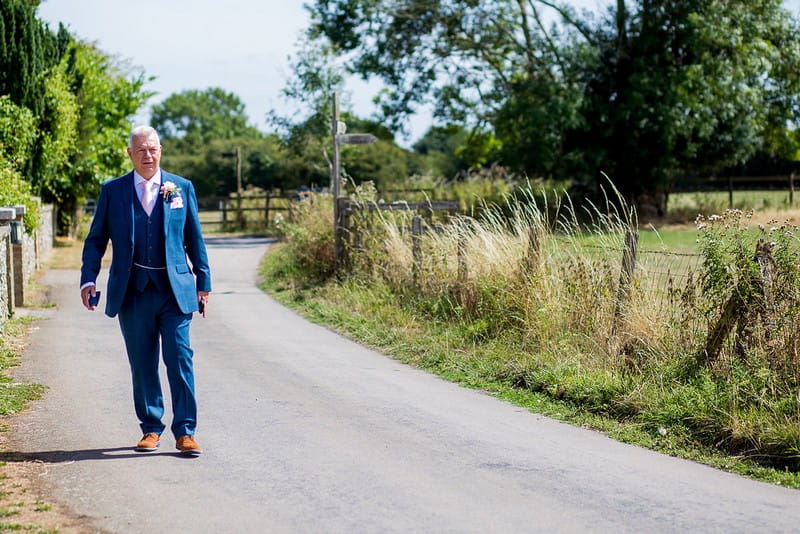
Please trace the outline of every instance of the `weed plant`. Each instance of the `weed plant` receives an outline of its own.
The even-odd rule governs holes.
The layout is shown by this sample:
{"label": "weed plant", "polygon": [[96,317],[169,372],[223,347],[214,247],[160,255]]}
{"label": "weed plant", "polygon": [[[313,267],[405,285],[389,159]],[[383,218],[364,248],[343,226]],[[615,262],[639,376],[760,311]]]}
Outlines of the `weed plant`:
{"label": "weed plant", "polygon": [[[428,218],[422,235],[411,235],[413,212],[364,210],[353,215],[348,240],[348,276],[332,279],[332,218],[330,197],[311,195],[285,227],[286,245],[270,276],[291,284],[328,283],[348,295],[347,313],[359,313],[358,299],[371,303],[363,313],[373,321],[396,308],[415,322],[400,337],[413,335],[409,330],[446,332],[444,346],[422,348],[416,364],[490,388],[505,388],[545,395],[577,410],[634,425],[654,443],[669,441],[669,450],[701,447],[796,471],[800,469],[800,323],[800,253],[794,227],[787,223],[750,229],[748,215],[734,209],[718,216],[698,218],[700,255],[657,250],[638,250],[636,267],[628,277],[621,272],[624,250],[638,230],[635,212],[614,196],[603,206],[575,209],[566,197],[548,205],[552,196],[529,191],[509,197],[502,206],[483,205],[480,217]],[[729,313],[732,318],[717,352],[709,355],[709,335]],[[374,196],[375,191],[364,187],[355,193],[361,199]]]}
{"label": "weed plant", "polygon": [[289,217],[278,217],[275,225],[277,232],[286,241],[289,261],[285,264],[281,276],[291,281],[300,288],[326,280],[333,274],[334,266],[333,227],[333,201],[331,195],[307,193],[297,202],[293,203]]}

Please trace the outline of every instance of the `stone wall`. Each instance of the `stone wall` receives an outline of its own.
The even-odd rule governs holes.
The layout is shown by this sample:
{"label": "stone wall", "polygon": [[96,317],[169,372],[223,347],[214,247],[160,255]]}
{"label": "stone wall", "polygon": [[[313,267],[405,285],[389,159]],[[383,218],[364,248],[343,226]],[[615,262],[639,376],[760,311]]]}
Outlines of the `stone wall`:
{"label": "stone wall", "polygon": [[13,307],[13,295],[12,286],[9,285],[10,279],[9,267],[11,263],[11,257],[10,230],[8,226],[0,226],[0,328],[3,321],[9,316],[9,312]]}
{"label": "stone wall", "polygon": [[[31,280],[46,258],[52,251],[54,235],[53,206],[41,206],[40,227],[32,235],[25,232],[22,220],[25,210],[24,206],[15,206],[10,208],[0,207],[0,326],[13,312],[14,308],[23,306],[25,302],[25,293]],[[12,241],[13,230],[12,225],[16,225],[20,238],[18,244]]]}
{"label": "stone wall", "polygon": [[42,262],[46,260],[52,252],[55,234],[54,205],[45,205],[40,207],[40,221],[39,226],[36,231],[36,269],[41,268]]}

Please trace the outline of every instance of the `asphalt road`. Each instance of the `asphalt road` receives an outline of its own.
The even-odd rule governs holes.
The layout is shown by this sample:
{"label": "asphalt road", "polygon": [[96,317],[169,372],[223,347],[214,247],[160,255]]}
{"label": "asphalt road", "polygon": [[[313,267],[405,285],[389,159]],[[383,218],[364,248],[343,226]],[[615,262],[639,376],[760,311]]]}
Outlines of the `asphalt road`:
{"label": "asphalt road", "polygon": [[800,492],[753,481],[613,441],[595,432],[562,424],[401,364],[306,321],[255,288],[256,266],[269,245],[264,239],[208,239],[214,285],[208,319],[195,318],[192,328],[200,414],[197,438],[206,452],[196,460],[178,457],[168,434],[158,453],[142,454],[131,449],[140,436],[131,401],[129,372],[117,321],[80,307],[77,271],[53,270],[45,275],[59,309],[39,324],[17,377],[50,385],[46,398],[21,417],[12,444],[22,456],[50,463],[45,479],[54,499],[87,517],[87,532],[94,528],[121,533],[186,531],[199,533],[286,532],[555,532],[797,531],[800,527]]}

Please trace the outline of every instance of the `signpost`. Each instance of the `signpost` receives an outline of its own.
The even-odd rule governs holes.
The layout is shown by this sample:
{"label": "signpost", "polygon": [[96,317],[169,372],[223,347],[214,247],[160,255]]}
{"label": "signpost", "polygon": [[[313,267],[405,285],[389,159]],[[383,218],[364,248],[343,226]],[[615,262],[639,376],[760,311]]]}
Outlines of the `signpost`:
{"label": "signpost", "polygon": [[358,145],[369,144],[374,143],[377,139],[374,135],[370,134],[340,134],[336,136],[336,138],[339,145],[344,145],[348,144],[353,145]]}
{"label": "signpost", "polygon": [[237,146],[234,152],[228,152],[222,153],[222,157],[235,157],[236,159],[237,194],[237,223],[240,229],[244,227],[243,213],[242,208],[242,192],[241,169],[241,150],[239,146]]}
{"label": "signpost", "polygon": [[335,269],[339,271],[342,252],[342,215],[339,200],[341,196],[341,168],[340,145],[362,145],[374,143],[378,139],[373,135],[360,133],[346,134],[346,126],[340,119],[340,98],[338,93],[333,93],[332,125],[333,151],[333,158],[331,164],[331,186],[334,208],[334,253]]}

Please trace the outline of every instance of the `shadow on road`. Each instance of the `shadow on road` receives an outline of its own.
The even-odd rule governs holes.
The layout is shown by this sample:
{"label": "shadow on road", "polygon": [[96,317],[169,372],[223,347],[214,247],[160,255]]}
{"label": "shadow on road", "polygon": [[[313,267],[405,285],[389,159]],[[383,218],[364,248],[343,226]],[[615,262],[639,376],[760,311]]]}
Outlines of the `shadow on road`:
{"label": "shadow on road", "polygon": [[179,452],[136,452],[130,447],[75,450],[61,450],[34,452],[20,452],[10,451],[0,453],[0,462],[29,462],[62,463],[91,460],[106,460],[170,456],[180,458],[193,459],[197,457],[184,455]]}
{"label": "shadow on road", "polygon": [[261,246],[268,244],[276,243],[278,239],[274,237],[256,236],[208,236],[203,239],[207,247],[242,248]]}

